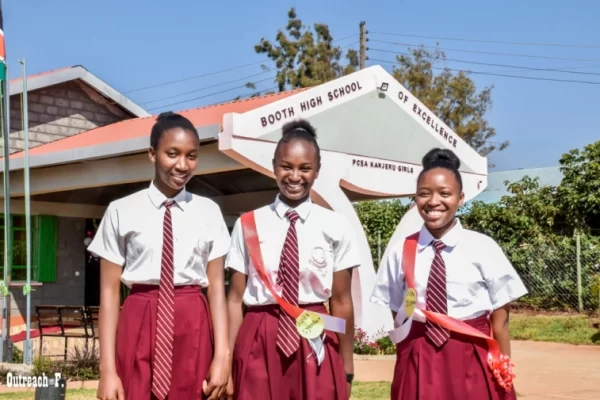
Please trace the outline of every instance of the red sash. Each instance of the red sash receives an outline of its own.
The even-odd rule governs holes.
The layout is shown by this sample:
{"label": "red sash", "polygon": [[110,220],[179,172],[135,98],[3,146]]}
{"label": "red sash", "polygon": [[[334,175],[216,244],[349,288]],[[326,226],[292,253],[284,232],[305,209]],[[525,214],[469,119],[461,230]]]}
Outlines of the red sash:
{"label": "red sash", "polygon": [[302,314],[303,310],[300,308],[291,304],[279,296],[274,289],[270,280],[265,271],[258,236],[256,228],[254,212],[249,212],[241,215],[241,221],[244,235],[248,249],[249,254],[255,268],[261,279],[271,294],[284,311],[293,318],[296,319]]}
{"label": "red sash", "polygon": [[[426,310],[420,309],[428,320],[444,328],[457,333],[474,337],[485,339],[488,345],[488,364],[492,371],[495,378],[498,382],[506,391],[511,391],[513,380],[515,376],[512,371],[514,365],[508,356],[501,353],[499,345],[497,341],[464,322],[449,316]],[[416,291],[414,279],[415,259],[419,234],[418,232],[406,238],[403,249],[403,265],[407,286]]]}

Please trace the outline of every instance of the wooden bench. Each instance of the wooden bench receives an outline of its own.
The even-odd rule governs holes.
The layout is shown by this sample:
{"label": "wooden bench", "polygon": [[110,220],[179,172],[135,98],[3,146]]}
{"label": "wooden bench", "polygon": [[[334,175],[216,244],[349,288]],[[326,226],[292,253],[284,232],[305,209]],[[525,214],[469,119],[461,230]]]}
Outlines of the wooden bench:
{"label": "wooden bench", "polygon": [[64,359],[67,360],[68,348],[68,341],[70,338],[79,339],[86,339],[86,347],[90,338],[95,342],[95,337],[93,328],[90,324],[91,320],[86,309],[82,306],[43,305],[45,306],[35,306],[40,339],[39,354],[42,357],[43,341],[44,337],[57,337],[64,338],[65,344]]}

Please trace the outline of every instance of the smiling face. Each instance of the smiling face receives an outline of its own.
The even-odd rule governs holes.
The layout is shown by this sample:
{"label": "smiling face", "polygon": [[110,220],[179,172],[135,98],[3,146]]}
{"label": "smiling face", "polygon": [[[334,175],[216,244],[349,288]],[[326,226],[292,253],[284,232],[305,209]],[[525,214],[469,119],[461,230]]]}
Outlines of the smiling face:
{"label": "smiling face", "polygon": [[178,127],[165,130],[160,138],[156,149],[150,147],[149,152],[150,159],[155,165],[155,184],[159,190],[169,198],[174,197],[188,183],[197,167],[198,160],[199,142],[197,137],[193,132]]}
{"label": "smiling face", "polygon": [[420,178],[417,183],[416,203],[419,213],[424,221],[427,228],[435,238],[440,238],[454,226],[457,209],[462,205],[464,198],[460,185],[453,172],[444,168],[434,168],[424,173]]}
{"label": "smiling face", "polygon": [[273,166],[277,184],[279,188],[281,200],[290,206],[295,207],[308,198],[311,189],[315,180],[318,176],[319,170],[317,151],[314,145],[305,140],[299,139],[295,139],[280,144],[273,160]]}

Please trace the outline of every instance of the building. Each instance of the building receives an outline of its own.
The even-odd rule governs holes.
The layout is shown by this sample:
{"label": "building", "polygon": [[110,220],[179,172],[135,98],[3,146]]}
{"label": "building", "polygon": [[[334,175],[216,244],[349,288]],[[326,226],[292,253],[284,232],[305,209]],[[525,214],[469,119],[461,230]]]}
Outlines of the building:
{"label": "building", "polygon": [[[295,118],[306,118],[316,126],[322,151],[322,170],[314,188],[313,201],[346,215],[357,235],[363,255],[363,263],[354,276],[353,285],[357,325],[371,333],[390,328],[392,323],[389,311],[370,304],[369,299],[375,274],[366,238],[351,203],[358,200],[409,196],[413,194],[422,156],[433,147],[451,148],[460,157],[466,197],[470,200],[486,188],[487,180],[487,160],[479,155],[381,67],[375,66],[310,89],[298,90],[181,111],[198,129],[201,139],[198,171],[187,188],[192,192],[213,198],[220,206],[230,227],[242,213],[272,202],[277,192],[271,169],[272,154],[283,124]],[[84,240],[111,201],[147,186],[154,174],[147,157],[150,129],[154,122],[154,117],[141,115],[104,125],[34,147],[30,152],[30,189],[35,241],[32,303],[79,305],[96,301],[98,294],[98,272],[85,250]],[[11,205],[15,239],[23,238],[18,227],[24,211],[23,162],[22,153],[14,153],[10,159]],[[25,301],[15,278],[10,289],[14,297],[10,333],[22,330]],[[398,229],[400,233],[419,221],[407,217]],[[114,92],[125,105],[132,103]]]}

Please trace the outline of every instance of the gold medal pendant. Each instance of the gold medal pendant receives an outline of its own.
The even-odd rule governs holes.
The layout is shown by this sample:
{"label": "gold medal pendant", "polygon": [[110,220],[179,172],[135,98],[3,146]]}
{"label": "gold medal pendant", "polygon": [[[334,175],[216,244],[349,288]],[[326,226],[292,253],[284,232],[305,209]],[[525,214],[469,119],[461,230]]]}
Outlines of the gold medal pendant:
{"label": "gold medal pendant", "polygon": [[414,312],[415,307],[416,303],[416,290],[412,288],[409,288],[405,296],[405,306],[406,314],[407,318],[412,316]]}
{"label": "gold medal pendant", "polygon": [[314,339],[320,336],[324,329],[324,321],[318,313],[312,311],[304,310],[300,316],[296,320],[296,327],[300,335],[301,336],[307,339]]}

